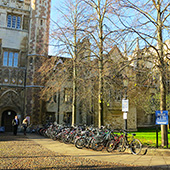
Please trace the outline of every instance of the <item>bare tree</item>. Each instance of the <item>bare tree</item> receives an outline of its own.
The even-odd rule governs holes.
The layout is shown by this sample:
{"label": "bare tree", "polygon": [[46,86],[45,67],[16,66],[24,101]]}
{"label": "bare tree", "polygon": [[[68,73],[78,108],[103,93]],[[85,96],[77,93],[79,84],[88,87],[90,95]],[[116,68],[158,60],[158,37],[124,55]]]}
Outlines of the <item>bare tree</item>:
{"label": "bare tree", "polygon": [[[63,69],[67,65],[68,68],[72,68],[73,93],[72,112],[72,125],[77,121],[75,120],[76,114],[76,97],[81,95],[82,100],[84,99],[83,103],[88,103],[88,98],[85,97],[93,96],[98,104],[98,125],[100,128],[103,123],[103,111],[105,100],[104,102],[105,91],[108,91],[104,87],[105,80],[108,82],[113,79],[117,80],[116,75],[120,74],[123,67],[116,71],[116,66],[114,70],[115,72],[111,71],[111,66],[116,65],[118,66],[118,62],[113,61],[117,58],[113,54],[111,60],[110,52],[115,46],[115,36],[117,40],[120,36],[116,36],[118,31],[111,19],[114,17],[111,11],[113,3],[113,0],[97,1],[83,1],[73,0],[67,2],[64,7],[56,10],[60,13],[60,17],[58,21],[54,21],[54,28],[51,35],[54,40],[58,43],[56,47],[58,52],[56,56],[64,56],[71,57],[72,64],[70,66],[65,63]],[[55,88],[56,83],[52,83],[53,87],[47,89],[53,89],[53,93],[57,88]],[[99,86],[92,91],[87,87],[94,87]],[[97,98],[95,91],[97,88],[98,89]],[[56,63],[55,58],[52,64]],[[66,75],[64,80],[67,80]],[[109,61],[111,63],[108,65]],[[48,82],[52,81],[50,79]],[[56,81],[56,78],[53,79]],[[45,72],[47,72],[47,68]],[[51,83],[47,84],[50,85]]]}
{"label": "bare tree", "polygon": [[[126,35],[130,34],[133,38],[136,36],[140,37],[141,45],[149,47],[153,62],[159,72],[160,80],[159,78],[160,86],[160,110],[166,110],[166,85],[167,63],[168,59],[169,61],[168,54],[164,49],[165,41],[169,36],[170,25],[169,21],[170,13],[170,2],[167,0],[154,0],[142,1],[120,0],[117,4],[118,11],[116,12],[119,19],[119,24],[123,26],[124,32],[126,32]],[[162,146],[168,145],[167,126],[165,125],[161,125],[162,139]]]}
{"label": "bare tree", "polygon": [[[51,93],[48,91],[56,92],[62,85],[65,81],[65,83],[71,79],[72,81],[72,90],[73,88],[72,95],[72,124],[73,126],[76,122],[76,107],[77,85],[77,68],[80,64],[78,59],[79,55],[81,52],[79,47],[80,43],[80,40],[84,38],[84,34],[82,33],[84,32],[79,29],[83,30],[85,28],[84,26],[86,19],[84,15],[85,12],[86,14],[86,7],[85,3],[83,6],[83,1],[79,0],[66,0],[62,7],[56,9],[57,12],[60,17],[57,18],[57,20],[53,20],[53,27],[50,35],[53,40],[53,43],[55,43],[56,54],[57,58],[53,56],[50,63],[48,59],[48,63],[43,65],[41,70],[42,74],[47,74],[45,75],[51,78],[49,79],[48,79],[46,84],[46,88],[43,88],[44,92]],[[57,66],[58,58],[57,57],[63,57],[71,58],[64,63],[62,68],[59,68],[62,70],[58,70],[54,73],[53,69]],[[64,74],[64,78],[63,76],[62,74]]]}
{"label": "bare tree", "polygon": [[[89,28],[85,31],[89,34],[91,45],[91,49],[92,55],[97,62],[97,67],[96,67],[98,75],[98,81],[97,79],[98,89],[98,97],[97,101],[98,105],[98,127],[101,127],[104,123],[103,124],[104,104],[104,78],[106,75],[105,65],[110,60],[107,60],[108,55],[110,50],[113,48],[116,43],[116,38],[119,38],[116,36],[117,30],[117,29],[113,23],[112,23],[114,16],[112,12],[111,12],[114,1],[110,0],[103,0],[105,1],[99,0],[84,0],[89,6],[90,11],[89,16],[89,21],[88,26]],[[109,78],[113,79],[113,76]]]}

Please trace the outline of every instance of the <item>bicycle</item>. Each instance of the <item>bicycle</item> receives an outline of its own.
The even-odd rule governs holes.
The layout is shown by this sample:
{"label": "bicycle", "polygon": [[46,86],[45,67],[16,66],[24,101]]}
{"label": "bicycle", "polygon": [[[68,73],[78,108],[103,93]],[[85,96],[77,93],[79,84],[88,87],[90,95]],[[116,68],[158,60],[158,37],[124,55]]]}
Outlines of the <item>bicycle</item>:
{"label": "bicycle", "polygon": [[140,140],[135,138],[136,134],[132,134],[131,138],[130,136],[129,138],[127,131],[123,130],[120,130],[124,133],[119,136],[117,134],[117,137],[116,137],[107,144],[106,149],[109,153],[110,152],[117,148],[117,149],[119,152],[123,152],[127,149],[125,148],[130,148],[132,154],[137,155],[141,152],[142,148],[142,144],[141,144]]}
{"label": "bicycle", "polygon": [[89,131],[82,131],[80,136],[77,136],[77,139],[75,141],[75,146],[79,149],[85,148],[83,147],[89,148],[89,144],[91,137],[92,139],[92,135],[93,134],[89,133]]}
{"label": "bicycle", "polygon": [[114,140],[114,135],[115,135],[112,130],[107,129],[107,131],[103,132],[102,133],[104,134],[100,134],[101,132],[97,135],[93,137],[93,139],[91,143],[92,143],[92,149],[95,150],[100,151],[104,149],[113,138]]}

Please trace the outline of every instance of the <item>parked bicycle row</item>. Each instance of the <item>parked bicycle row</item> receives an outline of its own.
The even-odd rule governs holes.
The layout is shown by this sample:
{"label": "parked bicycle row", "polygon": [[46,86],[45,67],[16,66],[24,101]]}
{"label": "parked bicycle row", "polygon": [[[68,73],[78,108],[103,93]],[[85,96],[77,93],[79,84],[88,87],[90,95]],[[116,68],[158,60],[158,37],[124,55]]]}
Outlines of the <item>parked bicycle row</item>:
{"label": "parked bicycle row", "polygon": [[113,152],[114,150],[118,150],[119,152],[123,152],[128,148],[130,149],[131,153],[136,155],[140,153],[142,148],[142,144],[141,144],[140,140],[139,140],[135,138],[136,134],[132,134],[124,130],[120,129],[110,129],[105,127],[97,128],[84,126],[80,126],[70,127],[62,125],[55,124],[51,124],[41,128],[39,128],[35,131],[39,134],[49,138],[63,142],[69,144],[73,144],[79,149],[81,149],[85,147],[91,149],[98,151],[105,149],[109,152]]}

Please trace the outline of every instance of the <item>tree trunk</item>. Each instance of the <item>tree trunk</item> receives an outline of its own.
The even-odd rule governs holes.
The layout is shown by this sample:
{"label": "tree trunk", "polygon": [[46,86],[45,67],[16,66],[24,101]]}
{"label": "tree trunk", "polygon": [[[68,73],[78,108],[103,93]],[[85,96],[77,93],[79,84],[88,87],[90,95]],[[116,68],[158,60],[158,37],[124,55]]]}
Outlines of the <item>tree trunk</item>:
{"label": "tree trunk", "polygon": [[77,51],[76,47],[77,49],[76,42],[76,32],[75,34],[75,38],[74,36],[75,40],[74,47],[75,49],[74,50],[73,65],[73,90],[72,105],[72,125],[73,127],[75,123],[76,125],[76,89],[77,85],[76,82],[77,84],[76,79],[77,78],[76,75],[77,77],[76,70],[76,61],[77,55]]}
{"label": "tree trunk", "polygon": [[74,14],[74,41],[73,48],[74,46],[73,57],[73,91],[72,106],[72,125],[73,127],[75,123],[76,125],[76,97],[77,93],[76,95],[77,91],[76,93],[77,87],[77,75],[76,71],[77,72],[76,68],[77,56],[77,5],[76,3],[76,7],[75,11],[76,10]]}
{"label": "tree trunk", "polygon": [[99,90],[98,94],[99,92],[98,97],[98,101],[99,99],[98,104],[98,126],[100,129],[101,125],[103,125],[103,85],[102,70],[103,70],[102,67],[103,69],[102,63],[103,62],[99,60]]}
{"label": "tree trunk", "polygon": [[[163,48],[162,31],[162,27],[161,12],[160,5],[161,7],[160,0],[158,0],[157,3],[157,18],[158,22],[157,29],[157,34],[158,50],[159,63],[160,69],[159,67],[160,77],[160,110],[166,110],[166,67],[163,54]],[[161,132],[162,142],[162,146],[168,146],[168,140],[167,125],[161,125]]]}
{"label": "tree trunk", "polygon": [[[160,110],[166,110],[166,93],[165,78],[165,74],[163,73],[159,73],[161,74],[160,77]],[[167,146],[168,148],[168,136],[167,125],[161,125],[161,134],[162,142],[162,146]]]}
{"label": "tree trunk", "polygon": [[72,62],[74,62],[73,65],[73,91],[72,106],[72,125],[73,127],[76,122],[76,72],[75,61]]}
{"label": "tree trunk", "polygon": [[103,25],[103,20],[100,9],[100,0],[98,0],[98,8],[99,12],[98,10],[99,24],[99,60],[98,64],[99,70],[99,84],[98,105],[98,127],[100,128],[103,123],[103,27],[102,23]]}

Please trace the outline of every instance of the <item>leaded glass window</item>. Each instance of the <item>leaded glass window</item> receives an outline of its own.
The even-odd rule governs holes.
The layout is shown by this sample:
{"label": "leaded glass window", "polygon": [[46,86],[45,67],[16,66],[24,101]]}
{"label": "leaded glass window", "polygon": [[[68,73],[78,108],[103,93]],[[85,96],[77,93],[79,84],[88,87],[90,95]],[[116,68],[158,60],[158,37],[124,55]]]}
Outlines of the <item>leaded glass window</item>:
{"label": "leaded glass window", "polygon": [[7,19],[7,26],[8,28],[19,29],[21,28],[21,16],[14,15],[8,14]]}
{"label": "leaded glass window", "polygon": [[18,54],[20,53],[16,52],[8,51],[4,51],[3,56],[3,66],[16,67],[18,67]]}

